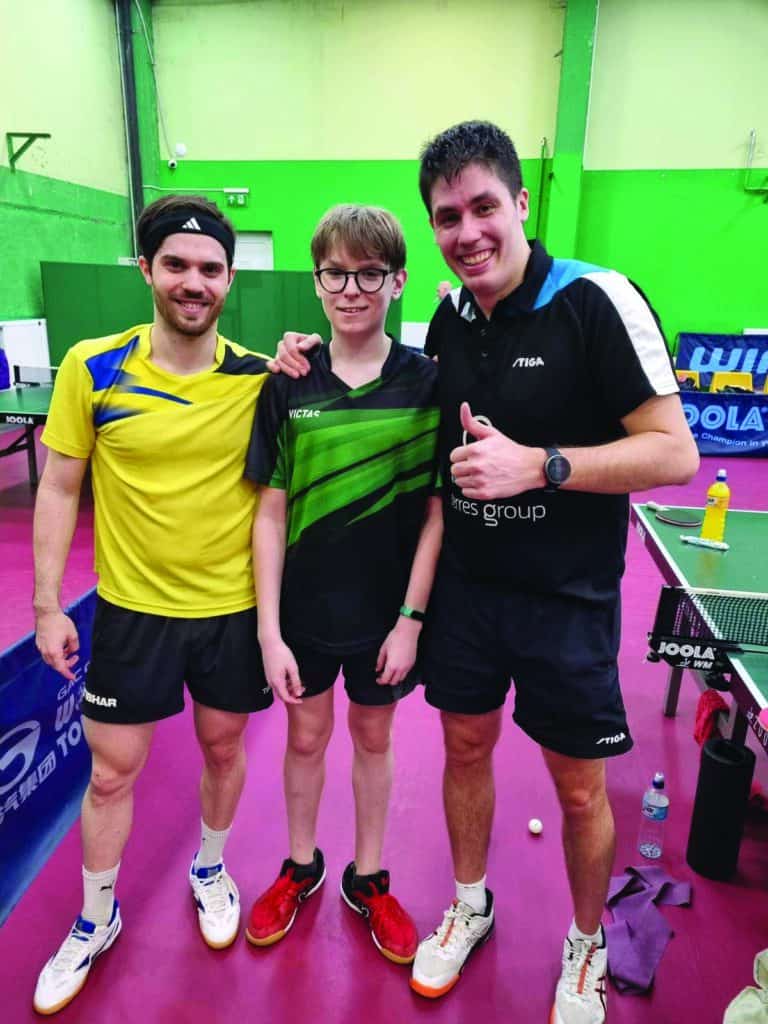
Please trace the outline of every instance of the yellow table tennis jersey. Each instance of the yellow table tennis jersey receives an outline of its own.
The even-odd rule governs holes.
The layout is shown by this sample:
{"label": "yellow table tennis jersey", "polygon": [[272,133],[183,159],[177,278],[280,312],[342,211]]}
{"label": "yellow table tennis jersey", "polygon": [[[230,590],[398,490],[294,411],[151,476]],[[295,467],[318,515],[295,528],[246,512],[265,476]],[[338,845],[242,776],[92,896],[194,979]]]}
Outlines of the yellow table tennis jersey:
{"label": "yellow table tennis jersey", "polygon": [[150,361],[150,325],[142,325],[118,335],[79,342],[66,353],[57,376],[43,442],[62,455],[91,459],[95,510],[95,566],[100,596],[117,605],[137,611],[173,617],[204,617],[238,612],[256,604],[251,554],[251,532],[257,489],[242,476],[257,397],[267,374],[266,359],[218,335],[214,367],[183,377],[162,370]]}

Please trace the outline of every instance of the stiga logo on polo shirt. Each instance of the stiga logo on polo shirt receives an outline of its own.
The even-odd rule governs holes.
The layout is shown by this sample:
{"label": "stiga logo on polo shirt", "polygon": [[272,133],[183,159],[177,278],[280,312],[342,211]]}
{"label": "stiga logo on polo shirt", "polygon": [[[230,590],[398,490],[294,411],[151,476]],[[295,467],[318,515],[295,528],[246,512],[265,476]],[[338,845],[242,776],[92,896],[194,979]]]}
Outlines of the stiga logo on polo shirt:
{"label": "stiga logo on polo shirt", "polygon": [[512,367],[536,367],[545,365],[543,358],[539,356],[531,357],[522,357],[522,356],[515,359]]}
{"label": "stiga logo on polo shirt", "polygon": [[117,708],[117,698],[108,698],[92,694],[86,690],[84,692],[84,697],[86,701],[97,706],[107,708]]}

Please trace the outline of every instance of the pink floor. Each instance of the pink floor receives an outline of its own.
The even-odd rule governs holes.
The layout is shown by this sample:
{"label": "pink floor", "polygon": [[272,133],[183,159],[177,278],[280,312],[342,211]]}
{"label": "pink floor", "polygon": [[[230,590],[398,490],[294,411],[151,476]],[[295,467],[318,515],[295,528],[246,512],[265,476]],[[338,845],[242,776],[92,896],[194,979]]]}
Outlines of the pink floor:
{"label": "pink floor", "polygon": [[[498,810],[488,880],[497,897],[497,932],[450,995],[436,1004],[419,999],[407,987],[407,970],[385,961],[373,946],[362,922],[338,898],[338,880],[351,852],[353,832],[349,743],[344,731],[344,698],[339,692],[339,724],[330,748],[328,779],[318,834],[329,865],[327,885],[302,911],[287,941],[268,950],[255,950],[240,940],[228,951],[213,953],[200,940],[185,875],[199,835],[196,781],[200,764],[188,713],[160,724],[152,757],[137,787],[135,824],[118,883],[125,928],[114,950],[97,962],[82,994],[58,1016],[62,1023],[224,1024],[263,1020],[275,1024],[301,1020],[378,1024],[405,1021],[546,1023],[569,909],[554,795],[535,746],[509,723],[497,755]],[[768,820],[750,819],[737,877],[729,884],[708,882],[689,870],[684,855],[699,754],[691,734],[697,694],[692,682],[684,685],[677,719],[663,719],[660,709],[665,670],[644,662],[645,640],[661,581],[649,557],[631,535],[624,595],[623,685],[636,744],[634,751],[609,765],[610,792],[619,834],[616,870],[639,861],[633,849],[642,791],[656,769],[667,773],[672,809],[664,865],[673,876],[694,882],[693,907],[663,909],[675,932],[649,997],[630,997],[608,991],[611,1024],[720,1024],[726,1003],[751,980],[753,954],[768,945]],[[399,712],[396,739],[398,764],[385,859],[393,878],[393,889],[411,911],[422,934],[432,930],[452,894],[452,874],[440,803],[441,745],[437,717],[416,692]],[[0,931],[0,979],[3,983],[3,1020],[13,1024],[36,1020],[29,1003],[38,969],[61,940],[80,907],[78,829],[72,829]],[[273,878],[287,847],[280,783],[284,717],[281,707],[253,718],[248,733],[250,772],[240,811],[227,851],[228,867],[239,884],[245,908]],[[0,650],[29,630],[31,503],[21,456],[0,460],[0,574],[4,611],[0,627]],[[734,507],[768,508],[768,461],[755,459],[728,460]],[[69,600],[90,586],[90,506],[85,502],[64,589]],[[671,502],[698,504],[718,465],[710,458],[688,489],[659,492]],[[535,815],[545,822],[542,838],[530,838],[525,825]]]}

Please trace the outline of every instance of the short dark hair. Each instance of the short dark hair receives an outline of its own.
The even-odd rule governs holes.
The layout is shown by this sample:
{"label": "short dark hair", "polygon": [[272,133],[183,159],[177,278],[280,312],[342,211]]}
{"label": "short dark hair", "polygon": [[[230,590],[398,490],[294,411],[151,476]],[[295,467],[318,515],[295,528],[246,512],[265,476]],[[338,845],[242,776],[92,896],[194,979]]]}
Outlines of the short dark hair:
{"label": "short dark hair", "polygon": [[[232,237],[232,247],[234,247],[235,230],[231,222],[214,203],[202,196],[173,194],[162,197],[152,202],[143,209],[136,226],[136,231],[140,252],[147,257],[151,251],[152,258],[156,250],[146,246],[153,228],[160,219],[180,211],[203,214],[219,222]],[[232,260],[227,252],[227,259],[230,269]]]}
{"label": "short dark hair", "polygon": [[487,121],[465,121],[442,132],[425,145],[420,155],[419,189],[428,212],[431,216],[431,192],[438,179],[443,178],[450,183],[471,163],[481,163],[493,170],[515,198],[523,187],[522,175],[519,158],[511,138],[499,127]]}
{"label": "short dark hair", "polygon": [[319,268],[333,247],[337,245],[345,247],[351,256],[358,259],[378,257],[394,271],[403,270],[406,260],[406,246],[402,229],[397,219],[388,211],[379,207],[348,204],[341,204],[328,210],[317,225],[311,243],[311,254],[315,267]]}

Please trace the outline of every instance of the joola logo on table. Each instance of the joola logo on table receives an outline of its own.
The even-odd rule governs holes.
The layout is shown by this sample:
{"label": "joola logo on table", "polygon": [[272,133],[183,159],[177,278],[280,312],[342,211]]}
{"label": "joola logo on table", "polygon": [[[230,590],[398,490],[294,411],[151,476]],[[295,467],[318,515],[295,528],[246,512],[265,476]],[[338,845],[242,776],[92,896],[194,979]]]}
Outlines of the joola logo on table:
{"label": "joola logo on table", "polygon": [[289,418],[302,418],[315,417],[319,416],[320,410],[314,409],[291,409],[289,412]]}
{"label": "joola logo on table", "polygon": [[513,364],[513,367],[531,367],[544,366],[545,364],[543,358],[539,356],[531,357],[521,357],[516,358]]}
{"label": "joola logo on table", "polygon": [[9,424],[28,425],[33,424],[33,420],[31,417],[20,415],[11,415],[9,414],[4,417],[4,422]]}
{"label": "joola logo on table", "polygon": [[694,658],[697,663],[699,661],[711,663],[715,657],[714,649],[710,646],[703,647],[697,644],[688,644],[690,643],[679,644],[673,641],[661,641],[658,652],[661,655],[666,655],[670,657],[675,657],[679,655],[683,658],[688,659]]}

